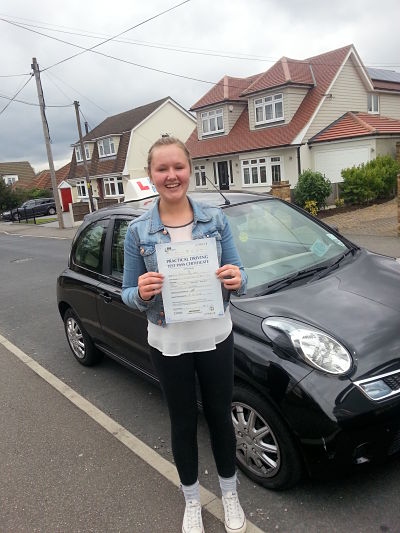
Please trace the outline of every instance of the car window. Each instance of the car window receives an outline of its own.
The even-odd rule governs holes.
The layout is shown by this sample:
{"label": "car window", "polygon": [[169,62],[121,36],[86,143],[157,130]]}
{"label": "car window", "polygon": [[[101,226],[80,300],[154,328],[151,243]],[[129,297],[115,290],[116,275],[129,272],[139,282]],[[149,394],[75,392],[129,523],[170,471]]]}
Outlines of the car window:
{"label": "car window", "polygon": [[113,237],[112,242],[112,276],[122,280],[123,275],[124,257],[124,242],[127,229],[130,220],[116,219],[114,225]]}
{"label": "car window", "polygon": [[348,248],[339,238],[304,215],[289,205],[277,200],[267,200],[234,206],[225,209],[239,254],[248,275],[248,289],[253,288],[305,269],[313,267],[338,256]]}
{"label": "car window", "polygon": [[87,227],[78,238],[78,240],[74,248],[73,261],[75,264],[96,272],[101,272],[102,267],[104,243],[108,224],[108,220],[101,220]]}

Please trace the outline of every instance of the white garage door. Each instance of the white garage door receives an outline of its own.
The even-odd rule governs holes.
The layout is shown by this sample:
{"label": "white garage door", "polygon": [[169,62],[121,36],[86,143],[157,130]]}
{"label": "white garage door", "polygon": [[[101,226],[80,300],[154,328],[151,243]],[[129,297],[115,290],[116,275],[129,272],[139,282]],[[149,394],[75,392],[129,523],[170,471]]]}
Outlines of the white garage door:
{"label": "white garage door", "polygon": [[368,146],[362,147],[321,151],[315,152],[314,157],[315,170],[321,172],[333,183],[344,181],[340,174],[342,169],[368,162],[370,158],[369,156],[370,150]]}

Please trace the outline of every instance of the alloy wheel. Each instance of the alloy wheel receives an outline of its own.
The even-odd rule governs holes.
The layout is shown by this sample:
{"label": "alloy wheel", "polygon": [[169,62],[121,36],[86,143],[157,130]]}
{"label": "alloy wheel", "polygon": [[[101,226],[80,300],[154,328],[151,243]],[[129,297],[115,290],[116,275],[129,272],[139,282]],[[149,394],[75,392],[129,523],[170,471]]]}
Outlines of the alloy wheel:
{"label": "alloy wheel", "polygon": [[82,359],[85,357],[85,343],[82,331],[77,321],[73,317],[69,317],[66,322],[66,329],[68,341],[73,351],[77,358]]}
{"label": "alloy wheel", "polygon": [[277,439],[265,419],[252,407],[241,402],[233,402],[232,407],[232,418],[236,434],[236,457],[245,470],[249,470],[258,477],[269,478],[274,476],[278,473],[281,463],[281,454]]}

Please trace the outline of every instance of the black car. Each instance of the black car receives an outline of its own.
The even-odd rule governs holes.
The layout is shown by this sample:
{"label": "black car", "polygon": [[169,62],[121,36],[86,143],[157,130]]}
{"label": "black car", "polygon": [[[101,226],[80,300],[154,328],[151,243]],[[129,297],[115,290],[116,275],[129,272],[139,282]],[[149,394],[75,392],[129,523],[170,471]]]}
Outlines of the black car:
{"label": "black car", "polygon": [[47,215],[56,215],[56,207],[55,203],[54,198],[38,198],[25,201],[20,207],[3,212],[2,218],[6,220],[12,220],[17,221],[23,219],[27,219]]}
{"label": "black car", "polygon": [[[231,296],[230,310],[234,326],[235,360],[235,382],[232,413],[237,439],[237,459],[239,467],[252,479],[270,489],[281,489],[294,485],[305,471],[314,474],[384,458],[400,451],[400,261],[372,253],[358,247],[331,228],[295,206],[270,196],[230,192],[225,194],[230,204],[218,193],[192,193],[193,198],[221,206],[228,217],[238,250],[248,275],[248,294],[241,297]],[[153,205],[154,199],[117,205],[98,211],[86,217],[73,242],[68,267],[58,278],[58,305],[70,346],[76,359],[85,366],[98,363],[104,353],[153,380],[157,380],[149,358],[146,315],[123,305],[121,298],[121,283],[123,271],[123,244],[128,222]]]}

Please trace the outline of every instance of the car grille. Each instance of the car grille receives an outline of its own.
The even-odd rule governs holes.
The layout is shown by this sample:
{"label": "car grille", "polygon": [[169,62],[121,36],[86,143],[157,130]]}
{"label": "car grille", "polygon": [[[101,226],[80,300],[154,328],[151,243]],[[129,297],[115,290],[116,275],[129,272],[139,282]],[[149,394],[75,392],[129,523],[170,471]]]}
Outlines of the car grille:
{"label": "car grille", "polygon": [[400,390],[400,372],[396,374],[389,376],[384,377],[383,380],[393,391],[397,391]]}

